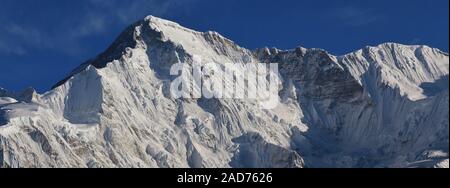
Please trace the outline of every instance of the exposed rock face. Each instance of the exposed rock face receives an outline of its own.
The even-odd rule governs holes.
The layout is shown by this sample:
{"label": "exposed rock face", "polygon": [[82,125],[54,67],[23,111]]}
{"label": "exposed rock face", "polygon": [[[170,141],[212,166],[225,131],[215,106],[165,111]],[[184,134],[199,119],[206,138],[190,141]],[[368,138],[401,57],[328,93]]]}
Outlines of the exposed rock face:
{"label": "exposed rock face", "polygon": [[[243,48],[214,32],[196,32],[169,21],[153,17],[148,17],[125,30],[108,50],[94,59],[82,64],[50,91],[39,96],[32,89],[17,95],[0,88],[0,161],[7,167],[284,167],[288,168],[307,167],[448,167],[449,125],[448,77],[449,65],[448,54],[425,46],[410,46],[388,43],[375,47],[370,47],[339,57],[330,54],[323,50],[298,48],[293,50],[261,49],[253,52]],[[265,110],[258,107],[254,101],[227,99],[205,99],[180,100],[171,98],[167,90],[174,77],[169,74],[170,67],[177,63],[192,63],[195,55],[200,55],[205,62],[244,64],[251,63],[278,63],[280,68],[280,103],[275,109]]]}
{"label": "exposed rock face", "polygon": [[[308,165],[319,167],[397,167],[414,166],[417,161],[430,164],[430,159],[435,164],[448,158],[448,55],[438,50],[423,46],[407,46],[391,43],[387,43],[376,47],[368,47],[362,50],[340,57],[334,57],[321,50],[308,50],[300,48],[292,51],[276,51],[264,54],[258,53],[266,62],[281,62],[285,92],[295,90],[294,94],[288,95],[297,101],[304,115],[302,121],[310,129],[304,133],[299,133],[300,140],[294,145]],[[443,152],[444,154],[432,159],[419,157],[421,152]]]}

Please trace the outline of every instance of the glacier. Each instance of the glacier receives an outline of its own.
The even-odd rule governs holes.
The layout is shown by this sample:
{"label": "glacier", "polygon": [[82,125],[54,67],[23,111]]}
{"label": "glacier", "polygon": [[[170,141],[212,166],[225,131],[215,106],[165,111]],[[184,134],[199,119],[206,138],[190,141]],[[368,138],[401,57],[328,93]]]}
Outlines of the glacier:
{"label": "glacier", "polygon": [[[301,47],[290,50],[281,50],[274,48],[264,48],[251,51],[240,46],[216,32],[200,32],[189,29],[172,22],[151,15],[127,28],[105,52],[74,69],[70,74],[46,93],[39,94],[31,88],[18,92],[11,92],[0,87],[0,166],[13,168],[38,167],[126,168],[131,167],[154,168],[305,168],[339,167],[350,168],[371,168],[426,167],[449,168],[449,97],[448,84],[449,64],[448,53],[426,46],[406,45],[386,43],[374,47],[370,46],[342,56],[335,56],[322,49],[308,49]],[[280,68],[279,98],[281,102],[275,109],[260,109],[255,101],[242,99],[172,99],[168,90],[174,77],[169,74],[171,66],[177,63],[192,63],[196,54],[206,60],[223,64],[278,63]]]}

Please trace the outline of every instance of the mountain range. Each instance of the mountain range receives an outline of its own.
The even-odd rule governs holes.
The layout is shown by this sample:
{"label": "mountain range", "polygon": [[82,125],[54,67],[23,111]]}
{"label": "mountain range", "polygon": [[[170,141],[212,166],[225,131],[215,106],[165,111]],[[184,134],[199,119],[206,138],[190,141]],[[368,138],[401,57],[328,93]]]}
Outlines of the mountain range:
{"label": "mountain range", "polygon": [[[4,167],[20,168],[27,167],[78,167],[101,168],[105,167],[198,168],[303,168],[342,167],[346,168],[449,167],[449,93],[448,86],[449,62],[448,53],[426,46],[385,43],[374,47],[370,46],[341,56],[335,56],[322,49],[309,49],[301,47],[289,50],[270,48],[248,50],[215,32],[198,32],[160,18],[149,16],[127,28],[105,52],[79,66],[47,92],[40,95],[30,87],[22,92],[12,92],[0,87],[0,165]],[[220,64],[277,63],[279,67],[279,103],[274,109],[261,109],[253,100],[239,99],[202,98],[196,99],[175,99],[170,96],[168,89],[174,78],[170,73],[170,66],[179,63],[192,63],[195,55]]]}

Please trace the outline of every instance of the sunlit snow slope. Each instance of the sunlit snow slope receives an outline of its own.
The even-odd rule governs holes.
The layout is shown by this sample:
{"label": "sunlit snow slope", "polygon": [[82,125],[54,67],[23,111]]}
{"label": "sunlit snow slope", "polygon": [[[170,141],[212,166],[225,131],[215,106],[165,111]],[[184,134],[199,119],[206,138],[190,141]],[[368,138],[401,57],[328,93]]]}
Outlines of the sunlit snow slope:
{"label": "sunlit snow slope", "polygon": [[[113,44],[104,53],[80,66],[47,93],[38,94],[31,89],[18,93],[10,92],[0,88],[0,164],[4,167],[248,167],[280,167],[284,168],[313,167],[448,167],[449,129],[449,97],[448,85],[449,63],[448,54],[426,46],[410,46],[388,43],[375,47],[370,47],[342,56],[334,56],[323,50],[299,48],[286,51],[275,49],[260,49],[252,52],[239,46],[215,32],[196,32],[169,21],[150,16],[125,30]],[[179,63],[193,63],[193,55],[200,55],[205,62],[230,63],[279,63],[281,80],[279,95],[281,103],[273,110],[264,110],[259,107],[257,101],[225,99],[193,99],[175,100],[169,95],[170,82],[175,78],[168,73],[172,64]],[[216,83],[221,79],[212,78]]]}

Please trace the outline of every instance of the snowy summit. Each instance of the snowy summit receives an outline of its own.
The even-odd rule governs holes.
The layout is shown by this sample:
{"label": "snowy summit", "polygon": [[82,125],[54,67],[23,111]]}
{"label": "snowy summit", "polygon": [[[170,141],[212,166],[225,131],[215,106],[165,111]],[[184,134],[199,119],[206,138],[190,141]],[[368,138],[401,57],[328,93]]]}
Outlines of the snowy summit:
{"label": "snowy summit", "polygon": [[[160,18],[149,16],[127,28],[105,52],[76,68],[50,91],[38,95],[32,88],[20,93],[10,92],[0,88],[0,165],[7,167],[187,167],[195,168],[210,167],[269,167],[292,168],[315,167],[449,167],[449,93],[448,86],[449,64],[448,54],[427,46],[410,46],[392,43],[366,48],[341,56],[335,56],[323,50],[299,48],[290,50],[267,49],[248,50],[215,32],[198,32]],[[174,77],[170,75],[170,67],[177,63],[192,63],[195,56],[201,56],[204,61],[212,61],[220,64],[277,63],[279,67],[279,106],[269,110],[258,108],[255,101],[230,99],[173,99],[168,93],[169,86]]]}

